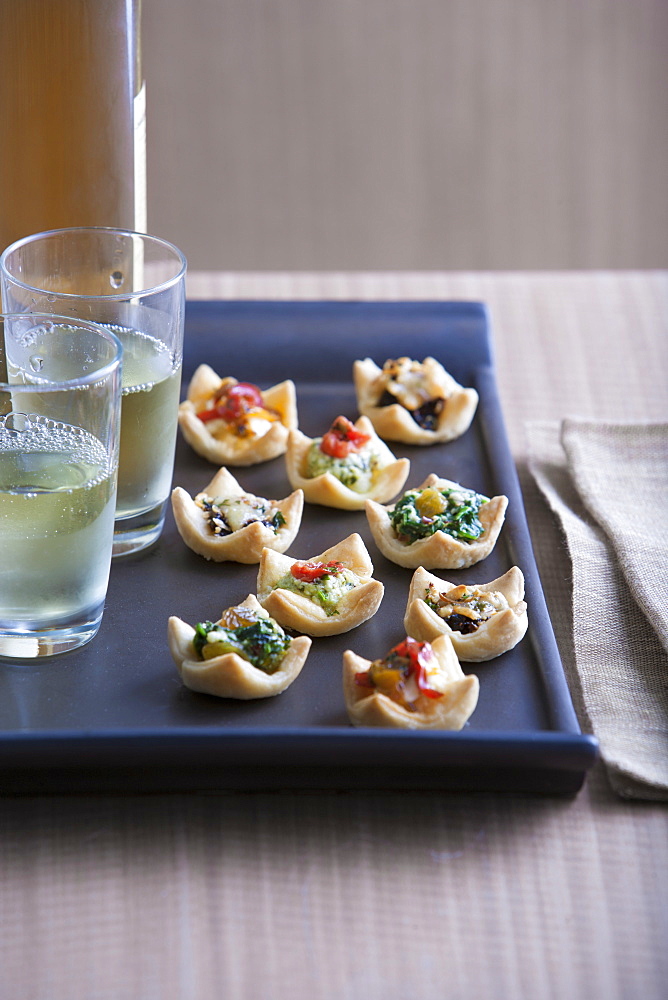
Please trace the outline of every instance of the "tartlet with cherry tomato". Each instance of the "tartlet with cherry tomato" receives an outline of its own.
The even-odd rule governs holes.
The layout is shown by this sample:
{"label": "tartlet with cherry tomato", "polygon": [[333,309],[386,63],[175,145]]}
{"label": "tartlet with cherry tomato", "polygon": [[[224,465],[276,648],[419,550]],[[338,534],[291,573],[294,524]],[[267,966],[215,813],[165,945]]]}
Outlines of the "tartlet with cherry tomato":
{"label": "tartlet with cherry tomato", "polygon": [[476,675],[464,675],[449,637],[442,634],[432,642],[421,642],[408,636],[384,657],[370,661],[347,649],[343,655],[343,692],[350,721],[356,726],[426,729],[461,730],[478,704],[479,682]]}
{"label": "tartlet with cherry tomato", "polygon": [[179,406],[179,425],[186,440],[199,455],[218,465],[247,466],[270,460],[285,453],[290,431],[297,428],[298,422],[295,385],[290,379],[263,390],[252,383],[239,381],[232,377],[221,378],[209,365],[203,364],[197,368],[189,385],[186,398]]}
{"label": "tartlet with cherry tomato", "polygon": [[355,533],[321,553],[304,560],[294,559],[270,549],[263,549],[257,580],[257,596],[260,603],[270,615],[283,626],[313,636],[324,636],[344,633],[356,627],[372,617],[378,611],[385,588],[380,581],[373,579],[373,566],[368,552],[360,535]]}
{"label": "tartlet with cherry tomato", "polygon": [[302,489],[307,502],[347,510],[363,510],[366,499],[373,499],[380,503],[388,502],[400,491],[408,475],[410,463],[407,458],[397,459],[375,432],[372,423],[364,415],[354,423],[340,414],[322,437],[310,438],[297,429],[290,432],[286,456],[286,472],[293,489]]}

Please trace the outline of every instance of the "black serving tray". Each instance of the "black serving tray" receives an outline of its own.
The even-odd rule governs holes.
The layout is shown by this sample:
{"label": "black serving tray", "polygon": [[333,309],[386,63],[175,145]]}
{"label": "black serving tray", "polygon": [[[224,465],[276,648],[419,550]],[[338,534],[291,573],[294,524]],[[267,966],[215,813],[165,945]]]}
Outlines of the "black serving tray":
{"label": "black serving tray", "polygon": [[[428,448],[390,447],[412,460],[407,489],[434,472],[490,496],[505,492],[510,501],[505,525],[493,554],[470,570],[442,574],[457,582],[486,582],[516,563],[525,575],[530,624],[527,636],[515,649],[486,664],[463,666],[480,677],[480,703],[464,730],[458,733],[354,729],[348,722],[342,694],[342,651],[349,647],[369,658],[382,656],[402,637],[406,596],[412,572],[388,562],[374,546],[364,515],[306,505],[301,529],[288,555],[308,559],[356,530],[364,538],[386,593],[376,616],[346,635],[315,640],[302,675],[281,697],[242,703],[193,693],[182,686],[166,642],[166,623],[171,614],[190,622],[218,618],[223,609],[255,591],[257,567],[209,563],[184,546],[169,511],[163,536],[150,551],[113,562],[104,619],[98,636],[82,649],[51,661],[27,666],[0,661],[0,793],[25,793],[310,788],[464,789],[574,794],[597,755],[596,740],[580,732],[566,684],[534,560],[517,475],[507,441],[494,375],[489,320],[485,306],[477,303],[191,302],[187,307],[183,393],[197,365],[205,361],[221,374],[267,386],[289,377],[296,382],[300,427],[309,436],[321,435],[336,415],[357,416],[351,373],[353,360],[371,355],[380,365],[387,357],[435,355],[460,383],[477,387],[481,402],[471,428],[458,441]],[[253,468],[232,470],[246,490],[272,498],[286,497],[290,489],[282,458]],[[194,494],[207,484],[215,469],[178,438],[174,482]]]}

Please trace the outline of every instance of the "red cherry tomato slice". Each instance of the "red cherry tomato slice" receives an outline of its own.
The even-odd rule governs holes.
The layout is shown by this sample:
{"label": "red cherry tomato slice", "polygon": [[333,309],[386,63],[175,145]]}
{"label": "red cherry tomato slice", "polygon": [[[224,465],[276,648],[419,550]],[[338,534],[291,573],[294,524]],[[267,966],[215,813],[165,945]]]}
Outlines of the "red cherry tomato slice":
{"label": "red cherry tomato slice", "polygon": [[353,452],[358,450],[370,440],[370,436],[358,430],[351,421],[344,416],[340,416],[335,419],[330,428],[323,437],[320,446],[322,452],[334,458],[345,458]]}
{"label": "red cherry tomato slice", "polygon": [[343,564],[337,561],[332,561],[325,563],[315,561],[307,562],[294,562],[291,568],[291,573],[294,578],[303,582],[310,583],[330,574],[339,572],[344,569]]}
{"label": "red cherry tomato slice", "polygon": [[224,389],[220,394],[216,396],[214,405],[197,414],[200,420],[207,422],[214,419],[221,419],[233,422],[240,419],[243,415],[253,409],[260,409],[264,407],[262,396],[258,387],[250,383],[238,382]]}

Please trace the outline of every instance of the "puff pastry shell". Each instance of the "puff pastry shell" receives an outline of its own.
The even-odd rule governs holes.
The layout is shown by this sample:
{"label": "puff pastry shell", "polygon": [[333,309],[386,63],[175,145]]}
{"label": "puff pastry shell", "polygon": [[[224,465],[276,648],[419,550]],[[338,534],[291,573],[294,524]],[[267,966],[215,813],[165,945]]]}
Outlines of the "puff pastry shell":
{"label": "puff pastry shell", "polygon": [[524,599],[524,578],[520,569],[514,566],[500,577],[488,583],[468,585],[484,593],[501,593],[509,607],[497,611],[481,622],[475,631],[465,634],[450,628],[447,621],[430,608],[424,598],[430,583],[440,594],[452,590],[456,585],[431,574],[421,566],[416,569],[410,585],[404,624],[407,634],[420,641],[432,642],[439,635],[449,636],[459,660],[467,662],[481,662],[489,660],[513,648],[524,636],[528,627],[527,605]]}
{"label": "puff pastry shell", "polygon": [[355,361],[353,367],[353,377],[359,412],[368,416],[380,437],[413,445],[429,445],[450,441],[462,435],[470,426],[478,404],[478,394],[475,389],[462,387],[434,357],[426,357],[422,363],[427,385],[434,397],[442,397],[445,402],[438,416],[435,429],[431,430],[420,427],[406,407],[398,403],[381,406],[377,405],[383,391],[383,370],[370,358]]}
{"label": "puff pastry shell", "polygon": [[[168,622],[168,638],[169,648],[183,682],[191,690],[220,697],[247,700],[259,699],[278,695],[291,685],[303,668],[311,646],[311,639],[305,635],[292,639],[278,670],[271,674],[266,673],[235,653],[229,653],[207,660],[201,660],[195,657],[192,642],[196,631],[177,617],[171,616]],[[249,595],[241,606],[266,615],[253,595]]]}
{"label": "puff pastry shell", "polygon": [[[381,552],[391,561],[408,568],[422,566],[426,568],[457,569],[473,565],[489,555],[495,544],[502,527],[508,502],[507,497],[500,495],[481,505],[478,516],[484,528],[483,534],[474,541],[468,542],[454,538],[439,530],[427,537],[419,539],[408,545],[401,542],[392,528],[388,512],[393,510],[394,505],[383,506],[372,500],[367,500],[365,506],[367,518],[374,539]],[[418,488],[455,488],[461,485],[431,474]]]}
{"label": "puff pastry shell", "polygon": [[[186,400],[179,405],[178,420],[184,438],[197,453],[209,461],[219,465],[245,466],[257,464],[272,459],[285,453],[290,430],[298,426],[295,385],[290,379],[261,391],[264,404],[280,414],[280,420],[270,423],[266,432],[259,435],[251,433],[240,436],[231,428],[218,430],[214,436],[209,424],[202,421],[197,415],[220,387],[223,380],[210,366],[203,364],[197,368],[188,387]],[[238,381],[230,377],[230,385]]]}
{"label": "puff pastry shell", "polygon": [[[302,490],[296,490],[283,500],[267,501],[283,514],[285,523],[275,531],[271,526],[255,521],[227,535],[217,535],[211,530],[208,517],[186,490],[181,487],[174,487],[171,496],[172,507],[177,528],[186,545],[199,555],[216,562],[231,561],[246,564],[258,563],[265,547],[281,552],[286,551],[294,540],[300,527],[304,501]],[[250,496],[224,466],[201,492],[213,498],[229,498]]]}
{"label": "puff pastry shell", "polygon": [[479,692],[479,681],[475,675],[464,675],[450,640],[447,636],[440,636],[431,643],[432,649],[438,661],[441,673],[448,679],[444,694],[438,698],[420,697],[419,711],[410,711],[378,690],[371,690],[356,683],[354,675],[368,671],[372,662],[347,649],[343,655],[343,689],[346,706],[350,720],[354,726],[385,727],[415,729],[435,729],[460,730],[472,714],[477,704]]}
{"label": "puff pastry shell", "polygon": [[[283,626],[317,637],[344,633],[356,627],[373,616],[377,611],[383,597],[384,587],[381,582],[372,578],[373,566],[361,536],[355,533],[321,553],[304,560],[296,560],[267,548],[262,552],[257,581],[257,595],[260,603],[276,621]],[[328,616],[324,609],[304,595],[280,588],[274,589],[276,583],[290,570],[293,563],[306,561],[326,563],[333,560],[339,561],[360,579],[360,584],[343,594],[338,604],[338,614]]]}
{"label": "puff pastry shell", "polygon": [[304,474],[308,453],[314,441],[298,430],[290,431],[286,457],[286,470],[289,481],[293,489],[301,488],[307,502],[347,510],[363,510],[367,497],[382,503],[389,501],[400,491],[408,475],[410,463],[407,458],[397,459],[375,432],[373,426],[367,417],[362,416],[354,423],[354,427],[361,432],[370,436],[372,449],[379,457],[379,466],[373,476],[371,488],[366,492],[359,492],[348,487],[329,471],[311,478]]}

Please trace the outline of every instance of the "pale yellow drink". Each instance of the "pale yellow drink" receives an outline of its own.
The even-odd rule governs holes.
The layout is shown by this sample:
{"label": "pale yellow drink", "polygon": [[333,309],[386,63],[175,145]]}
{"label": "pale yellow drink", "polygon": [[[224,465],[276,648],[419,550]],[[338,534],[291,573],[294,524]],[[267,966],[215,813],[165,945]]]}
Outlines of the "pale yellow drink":
{"label": "pale yellow drink", "polygon": [[116,519],[127,518],[148,511],[163,503],[170,493],[177,428],[177,420],[182,364],[173,364],[171,353],[161,342],[136,330],[105,324],[120,340],[123,346],[121,426]]}
{"label": "pale yellow drink", "polygon": [[39,418],[34,427],[17,436],[0,424],[0,522],[2,526],[2,552],[0,558],[0,625],[4,628],[24,623],[32,628],[44,628],[56,621],[61,628],[68,618],[78,618],[89,609],[97,609],[104,601],[109,573],[115,504],[114,481],[109,469],[105,449],[96,438],[79,428]]}

